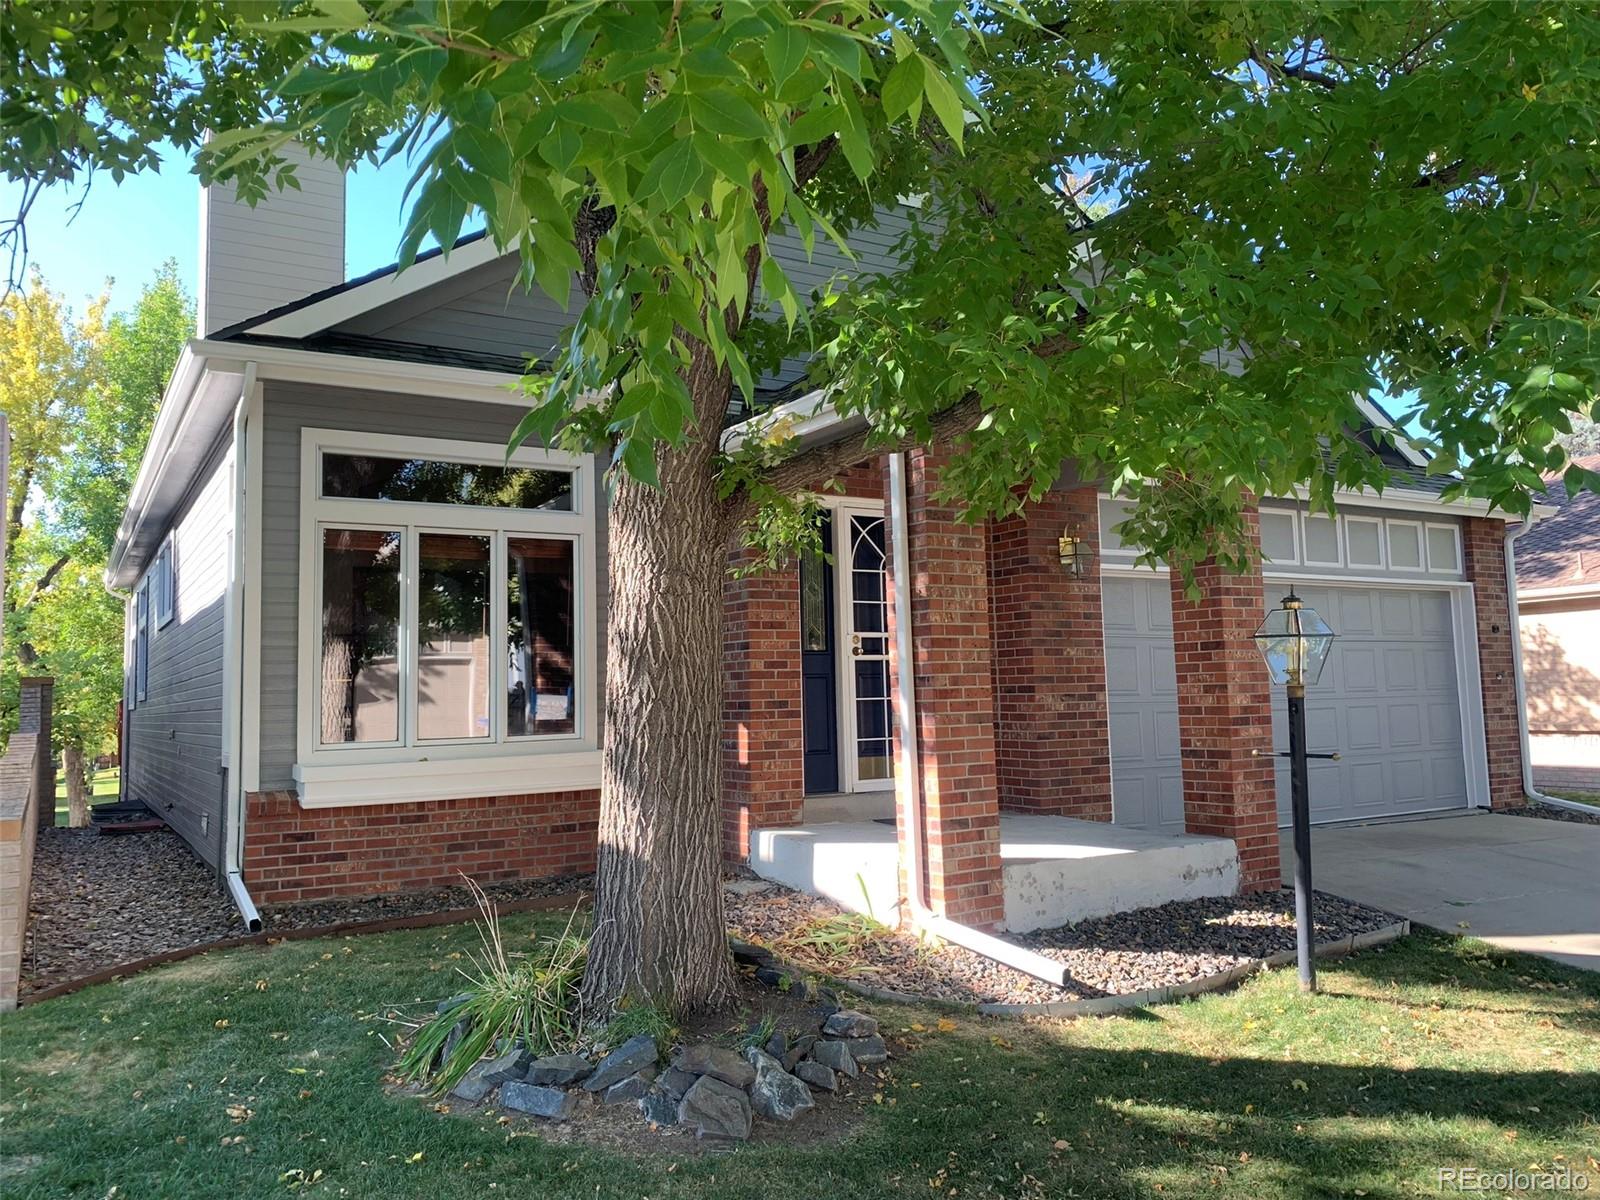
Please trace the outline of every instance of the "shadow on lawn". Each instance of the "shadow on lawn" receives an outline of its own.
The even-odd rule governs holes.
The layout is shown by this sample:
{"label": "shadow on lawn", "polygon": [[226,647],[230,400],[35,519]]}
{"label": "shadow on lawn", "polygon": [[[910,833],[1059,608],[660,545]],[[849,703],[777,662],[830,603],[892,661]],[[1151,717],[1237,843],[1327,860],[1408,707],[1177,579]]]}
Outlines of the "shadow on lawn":
{"label": "shadow on lawn", "polygon": [[1515,953],[1469,937],[1457,937],[1431,930],[1414,929],[1410,937],[1413,952],[1361,954],[1340,961],[1340,970],[1377,984],[1429,989],[1448,996],[1454,988],[1533,999],[1535,995],[1571,1001],[1570,1006],[1492,1008],[1475,998],[1464,1005],[1478,1011],[1566,1016],[1589,1026],[1600,1019],[1600,1010],[1590,1014],[1575,1011],[1583,1000],[1600,1001],[1600,972],[1584,972],[1529,954]]}

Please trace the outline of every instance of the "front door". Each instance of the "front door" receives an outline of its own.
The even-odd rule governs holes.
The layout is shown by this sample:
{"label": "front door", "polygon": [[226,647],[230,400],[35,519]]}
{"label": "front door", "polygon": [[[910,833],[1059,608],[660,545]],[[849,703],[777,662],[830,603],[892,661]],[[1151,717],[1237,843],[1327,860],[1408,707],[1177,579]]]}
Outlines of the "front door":
{"label": "front door", "polygon": [[852,510],[842,506],[837,515],[836,562],[843,564],[844,661],[848,664],[843,683],[846,783],[850,791],[878,790],[892,787],[893,756],[888,621],[886,522],[882,512]]}

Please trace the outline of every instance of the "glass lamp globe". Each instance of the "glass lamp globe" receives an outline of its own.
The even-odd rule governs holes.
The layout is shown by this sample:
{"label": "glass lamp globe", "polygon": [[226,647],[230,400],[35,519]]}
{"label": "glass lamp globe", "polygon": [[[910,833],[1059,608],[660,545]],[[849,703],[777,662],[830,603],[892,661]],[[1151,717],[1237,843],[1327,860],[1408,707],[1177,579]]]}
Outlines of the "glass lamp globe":
{"label": "glass lamp globe", "polygon": [[1323,671],[1336,635],[1315,610],[1307,606],[1292,592],[1284,598],[1280,607],[1269,612],[1253,637],[1267,666],[1273,683],[1279,685],[1316,685]]}

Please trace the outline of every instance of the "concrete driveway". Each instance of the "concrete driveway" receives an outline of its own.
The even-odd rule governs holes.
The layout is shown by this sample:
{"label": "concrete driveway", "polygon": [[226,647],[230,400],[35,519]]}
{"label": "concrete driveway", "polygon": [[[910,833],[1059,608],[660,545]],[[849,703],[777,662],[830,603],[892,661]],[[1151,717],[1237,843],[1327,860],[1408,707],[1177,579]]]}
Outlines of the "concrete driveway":
{"label": "concrete driveway", "polygon": [[[1512,950],[1536,953],[1581,968],[1600,971],[1600,826],[1493,814],[1480,810],[1447,817],[1364,825],[1315,828],[1312,837],[1315,888],[1381,908],[1450,933],[1470,935]],[[1284,830],[1283,859],[1285,879],[1292,879],[1292,840]]]}

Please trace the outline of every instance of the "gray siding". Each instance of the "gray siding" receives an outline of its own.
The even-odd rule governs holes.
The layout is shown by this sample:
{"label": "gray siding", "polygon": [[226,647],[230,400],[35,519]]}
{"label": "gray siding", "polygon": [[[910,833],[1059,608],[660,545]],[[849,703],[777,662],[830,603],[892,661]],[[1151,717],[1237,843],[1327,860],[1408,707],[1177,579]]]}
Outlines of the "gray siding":
{"label": "gray siding", "polygon": [[[318,385],[268,381],[264,386],[263,506],[260,737],[260,783],[263,791],[293,788],[292,770],[296,760],[296,708],[297,696],[301,430],[308,427],[480,442],[502,447],[525,409],[512,403],[505,405],[345,389]],[[603,614],[606,579],[604,487],[596,470],[596,555],[598,584]],[[604,644],[602,617],[597,683],[603,694]]]}
{"label": "gray siding", "polygon": [[224,667],[224,610],[228,579],[232,498],[228,451],[230,438],[225,438],[210,455],[172,527],[175,591],[173,619],[161,629],[151,600],[146,699],[128,708],[126,742],[126,793],[156,811],[214,868],[221,863],[224,776],[221,768]]}
{"label": "gray siding", "polygon": [[[509,256],[338,325],[338,331],[414,344],[445,347],[474,352],[540,358],[546,356],[573,317],[541,290],[525,291],[515,283],[516,257]],[[885,273],[898,268],[893,246],[909,226],[909,209],[882,210],[876,226],[854,230],[848,239],[858,259],[851,262],[819,230],[809,262],[798,234],[786,230],[774,237],[775,254],[803,299],[838,274]],[[777,376],[785,382],[801,373],[802,361],[787,363]]]}

